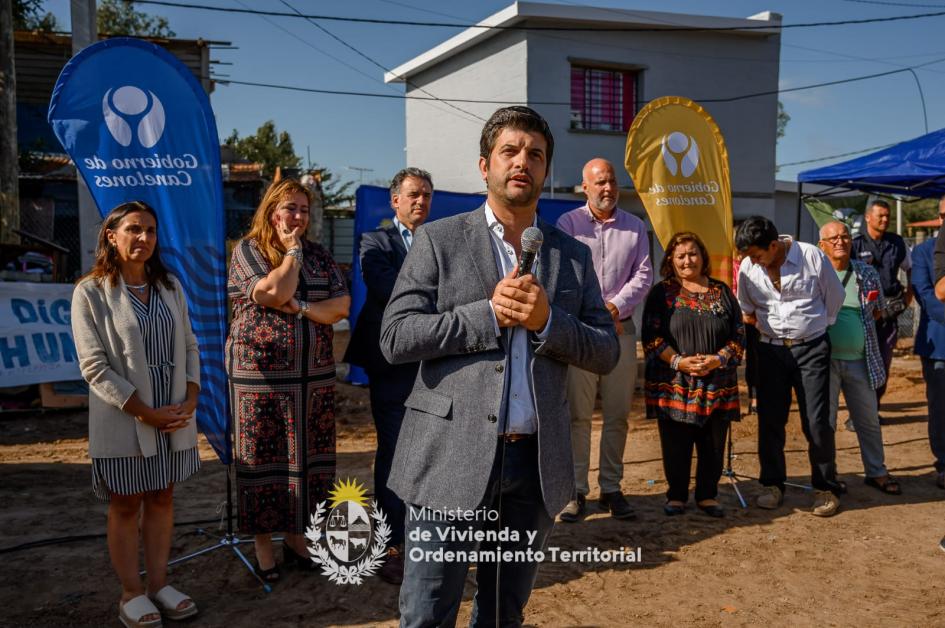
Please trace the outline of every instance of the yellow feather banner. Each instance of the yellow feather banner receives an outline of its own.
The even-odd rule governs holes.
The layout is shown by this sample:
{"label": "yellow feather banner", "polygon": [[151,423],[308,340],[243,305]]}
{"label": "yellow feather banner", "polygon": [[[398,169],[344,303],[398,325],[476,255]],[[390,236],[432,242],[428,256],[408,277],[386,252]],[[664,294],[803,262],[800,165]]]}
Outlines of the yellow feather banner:
{"label": "yellow feather banner", "polygon": [[721,133],[713,118],[699,105],[686,97],[668,96],[651,101],[637,115],[628,133],[626,148],[625,165],[651,221],[655,234],[664,248],[675,233],[689,231],[696,233],[703,241],[709,252],[712,276],[730,285],[732,281],[732,200],[727,150]]}

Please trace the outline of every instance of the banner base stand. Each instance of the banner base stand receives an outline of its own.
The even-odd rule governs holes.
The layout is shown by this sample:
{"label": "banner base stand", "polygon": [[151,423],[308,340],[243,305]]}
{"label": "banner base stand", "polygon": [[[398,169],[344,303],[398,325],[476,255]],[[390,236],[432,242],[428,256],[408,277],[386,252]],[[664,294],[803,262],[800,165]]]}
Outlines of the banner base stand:
{"label": "banner base stand", "polygon": [[[272,592],[272,587],[260,578],[255,569],[238,546],[242,544],[250,544],[254,542],[253,538],[242,539],[232,533],[229,532],[218,537],[216,543],[191,553],[174,559],[168,562],[169,567],[198,557],[216,550],[230,548],[238,559],[261,585],[267,593]],[[210,532],[202,528],[197,528],[195,533],[207,536],[213,536]],[[273,541],[282,540],[273,538]]]}
{"label": "banner base stand", "polygon": [[[232,517],[232,490],[231,477],[232,465],[227,465],[226,478],[226,499],[225,503],[226,515],[226,533],[218,537],[216,543],[169,561],[168,567],[193,559],[216,550],[229,548],[250,573],[260,584],[266,593],[272,593],[272,587],[261,578],[239,547],[241,545],[254,543],[254,539],[250,538],[241,539],[233,530]],[[206,536],[215,536],[205,528],[196,528],[195,533]],[[272,537],[273,541],[283,541],[282,537]],[[143,577],[146,573],[145,569],[138,573]]]}
{"label": "banner base stand", "polygon": [[[737,456],[734,452],[733,447],[732,426],[730,421],[727,431],[727,444],[726,465],[722,472],[722,476],[728,478],[738,500],[743,509],[748,509],[748,504],[738,486],[739,480],[750,480],[759,481],[759,479],[754,477],[737,473],[733,468],[733,463]],[[806,491],[812,491],[813,487],[808,485],[789,482],[785,482],[785,486],[796,488]]]}

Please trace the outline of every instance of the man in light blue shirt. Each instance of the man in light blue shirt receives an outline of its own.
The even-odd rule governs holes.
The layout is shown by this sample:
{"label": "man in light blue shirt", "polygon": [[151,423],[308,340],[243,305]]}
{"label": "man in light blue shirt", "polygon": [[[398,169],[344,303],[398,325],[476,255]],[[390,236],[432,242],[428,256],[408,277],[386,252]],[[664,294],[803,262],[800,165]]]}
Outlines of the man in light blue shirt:
{"label": "man in light blue shirt", "polygon": [[[420,360],[420,371],[413,386],[396,449],[390,485],[408,505],[405,573],[400,595],[401,627],[455,625],[471,561],[478,563],[471,625],[521,626],[539,564],[535,552],[543,549],[555,517],[566,504],[574,488],[566,384],[569,364],[601,374],[614,369],[620,352],[612,318],[605,308],[588,248],[536,217],[538,200],[553,153],[553,137],[545,120],[527,107],[506,107],[493,114],[481,133],[479,168],[488,191],[486,205],[474,211],[434,221],[418,229],[384,315],[380,348],[393,364]],[[543,237],[537,268],[519,278],[515,270],[525,229],[537,226]]]}

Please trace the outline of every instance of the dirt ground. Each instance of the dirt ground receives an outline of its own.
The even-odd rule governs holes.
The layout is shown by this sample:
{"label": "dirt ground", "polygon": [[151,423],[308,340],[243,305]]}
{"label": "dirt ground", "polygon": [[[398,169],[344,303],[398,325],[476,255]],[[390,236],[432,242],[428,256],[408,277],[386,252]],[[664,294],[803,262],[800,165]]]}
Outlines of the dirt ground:
{"label": "dirt ground", "polygon": [[[789,488],[783,508],[773,511],[740,508],[728,480],[723,478],[720,498],[729,516],[719,521],[694,513],[669,519],[660,511],[665,490],[656,425],[641,418],[639,394],[635,399],[623,487],[641,516],[636,522],[617,522],[591,505],[591,515],[580,524],[557,524],[548,543],[570,549],[642,547],[641,564],[544,563],[526,613],[526,624],[540,626],[705,626],[945,626],[945,555],[937,546],[945,531],[942,503],[945,492],[935,487],[927,436],[927,414],[919,361],[903,350],[894,362],[892,382],[882,412],[892,423],[883,428],[889,470],[901,479],[905,495],[893,498],[864,485],[855,434],[841,430],[837,436],[839,470],[850,487],[837,517],[820,519],[808,514],[811,493]],[[90,534],[91,538],[0,553],[0,626],[117,626],[118,585],[109,565],[104,537],[105,507],[91,496],[85,413],[0,415],[0,549],[61,537]],[[333,584],[320,574],[287,573],[271,594],[265,593],[228,548],[172,567],[170,580],[195,598],[202,611],[190,626],[393,626],[397,620],[397,588],[372,577],[361,586]],[[178,523],[171,556],[188,553],[215,542],[187,522],[220,518],[225,494],[225,468],[203,441],[201,472],[178,487],[175,502]],[[338,473],[370,484],[374,442],[366,389],[338,385]],[[756,416],[747,416],[734,430],[736,472],[757,477]],[[787,449],[789,474],[800,484],[808,480],[805,444],[796,413],[791,418]],[[468,624],[473,589],[471,574],[459,621]],[[749,499],[757,493],[758,483],[746,479],[737,484]],[[592,460],[592,498],[596,496],[596,462]],[[219,522],[202,525],[216,534]],[[252,544],[241,546],[252,558]]]}

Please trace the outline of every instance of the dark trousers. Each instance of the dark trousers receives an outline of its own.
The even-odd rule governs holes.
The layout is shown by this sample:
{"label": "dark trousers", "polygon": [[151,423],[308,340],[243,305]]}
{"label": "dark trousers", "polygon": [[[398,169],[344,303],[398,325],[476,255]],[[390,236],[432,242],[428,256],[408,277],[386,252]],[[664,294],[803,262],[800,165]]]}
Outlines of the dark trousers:
{"label": "dark trousers", "polygon": [[921,357],[924,378],[926,385],[926,394],[928,406],[928,432],[930,448],[935,459],[934,465],[937,473],[945,471],[945,361]]}
{"label": "dark trousers", "polygon": [[878,405],[885,393],[887,385],[893,355],[893,351],[897,343],[898,337],[898,324],[896,320],[879,320],[875,322],[880,353],[882,358],[884,371],[886,375],[886,382],[879,388],[876,391]]}
{"label": "dark trousers", "polygon": [[757,398],[758,377],[758,347],[760,334],[754,325],[745,325],[746,332],[745,357],[745,378],[749,394],[749,399],[753,400]]}
{"label": "dark trousers", "polygon": [[777,486],[783,491],[787,475],[784,451],[786,439],[785,430],[789,414],[792,389],[797,398],[803,431],[808,443],[812,486],[818,490],[830,490],[839,496],[840,490],[837,481],[835,454],[835,433],[830,423],[829,410],[830,341],[826,333],[822,337],[806,344],[787,347],[760,342],[758,346],[758,356],[763,376],[759,378],[758,415],[758,446],[761,468],[760,483],[765,486]]}
{"label": "dark trousers", "polygon": [[690,472],[694,445],[697,453],[695,496],[697,502],[715,499],[717,495],[718,483],[722,473],[725,439],[729,422],[718,419],[711,419],[702,426],[668,420],[657,420],[662,452],[664,472],[668,483],[667,501],[679,501],[684,503],[688,501]]}
{"label": "dark trousers", "polygon": [[387,487],[397,442],[405,411],[404,402],[411,392],[416,374],[416,367],[405,366],[380,372],[369,370],[371,408],[377,435],[377,447],[374,465],[374,477],[375,495],[379,507],[386,516],[392,531],[388,544],[390,547],[402,545],[404,541],[404,525],[406,513],[404,502],[392,491]]}
{"label": "dark trousers", "polygon": [[[476,512],[501,512],[500,521],[471,521],[461,520],[445,521],[416,505],[408,507],[405,571],[399,602],[402,628],[454,626],[470,562],[459,559],[452,561],[427,558],[426,552],[439,550],[459,552],[496,550],[542,550],[554,522],[544,507],[538,470],[537,441],[537,437],[506,445],[503,479],[500,483],[501,441],[483,501]],[[476,570],[477,591],[475,595],[470,626],[496,626],[496,597],[500,600],[500,625],[519,627],[524,619],[524,611],[537,575],[538,562],[505,562],[479,561]],[[473,540],[449,538],[442,540],[440,535],[452,531],[465,532],[470,528],[477,530],[516,530],[521,538],[515,542],[477,542]],[[529,531],[537,533],[531,546],[527,535]],[[499,570],[499,587],[496,591],[497,566]],[[429,534],[429,540],[422,540],[424,532]]]}

